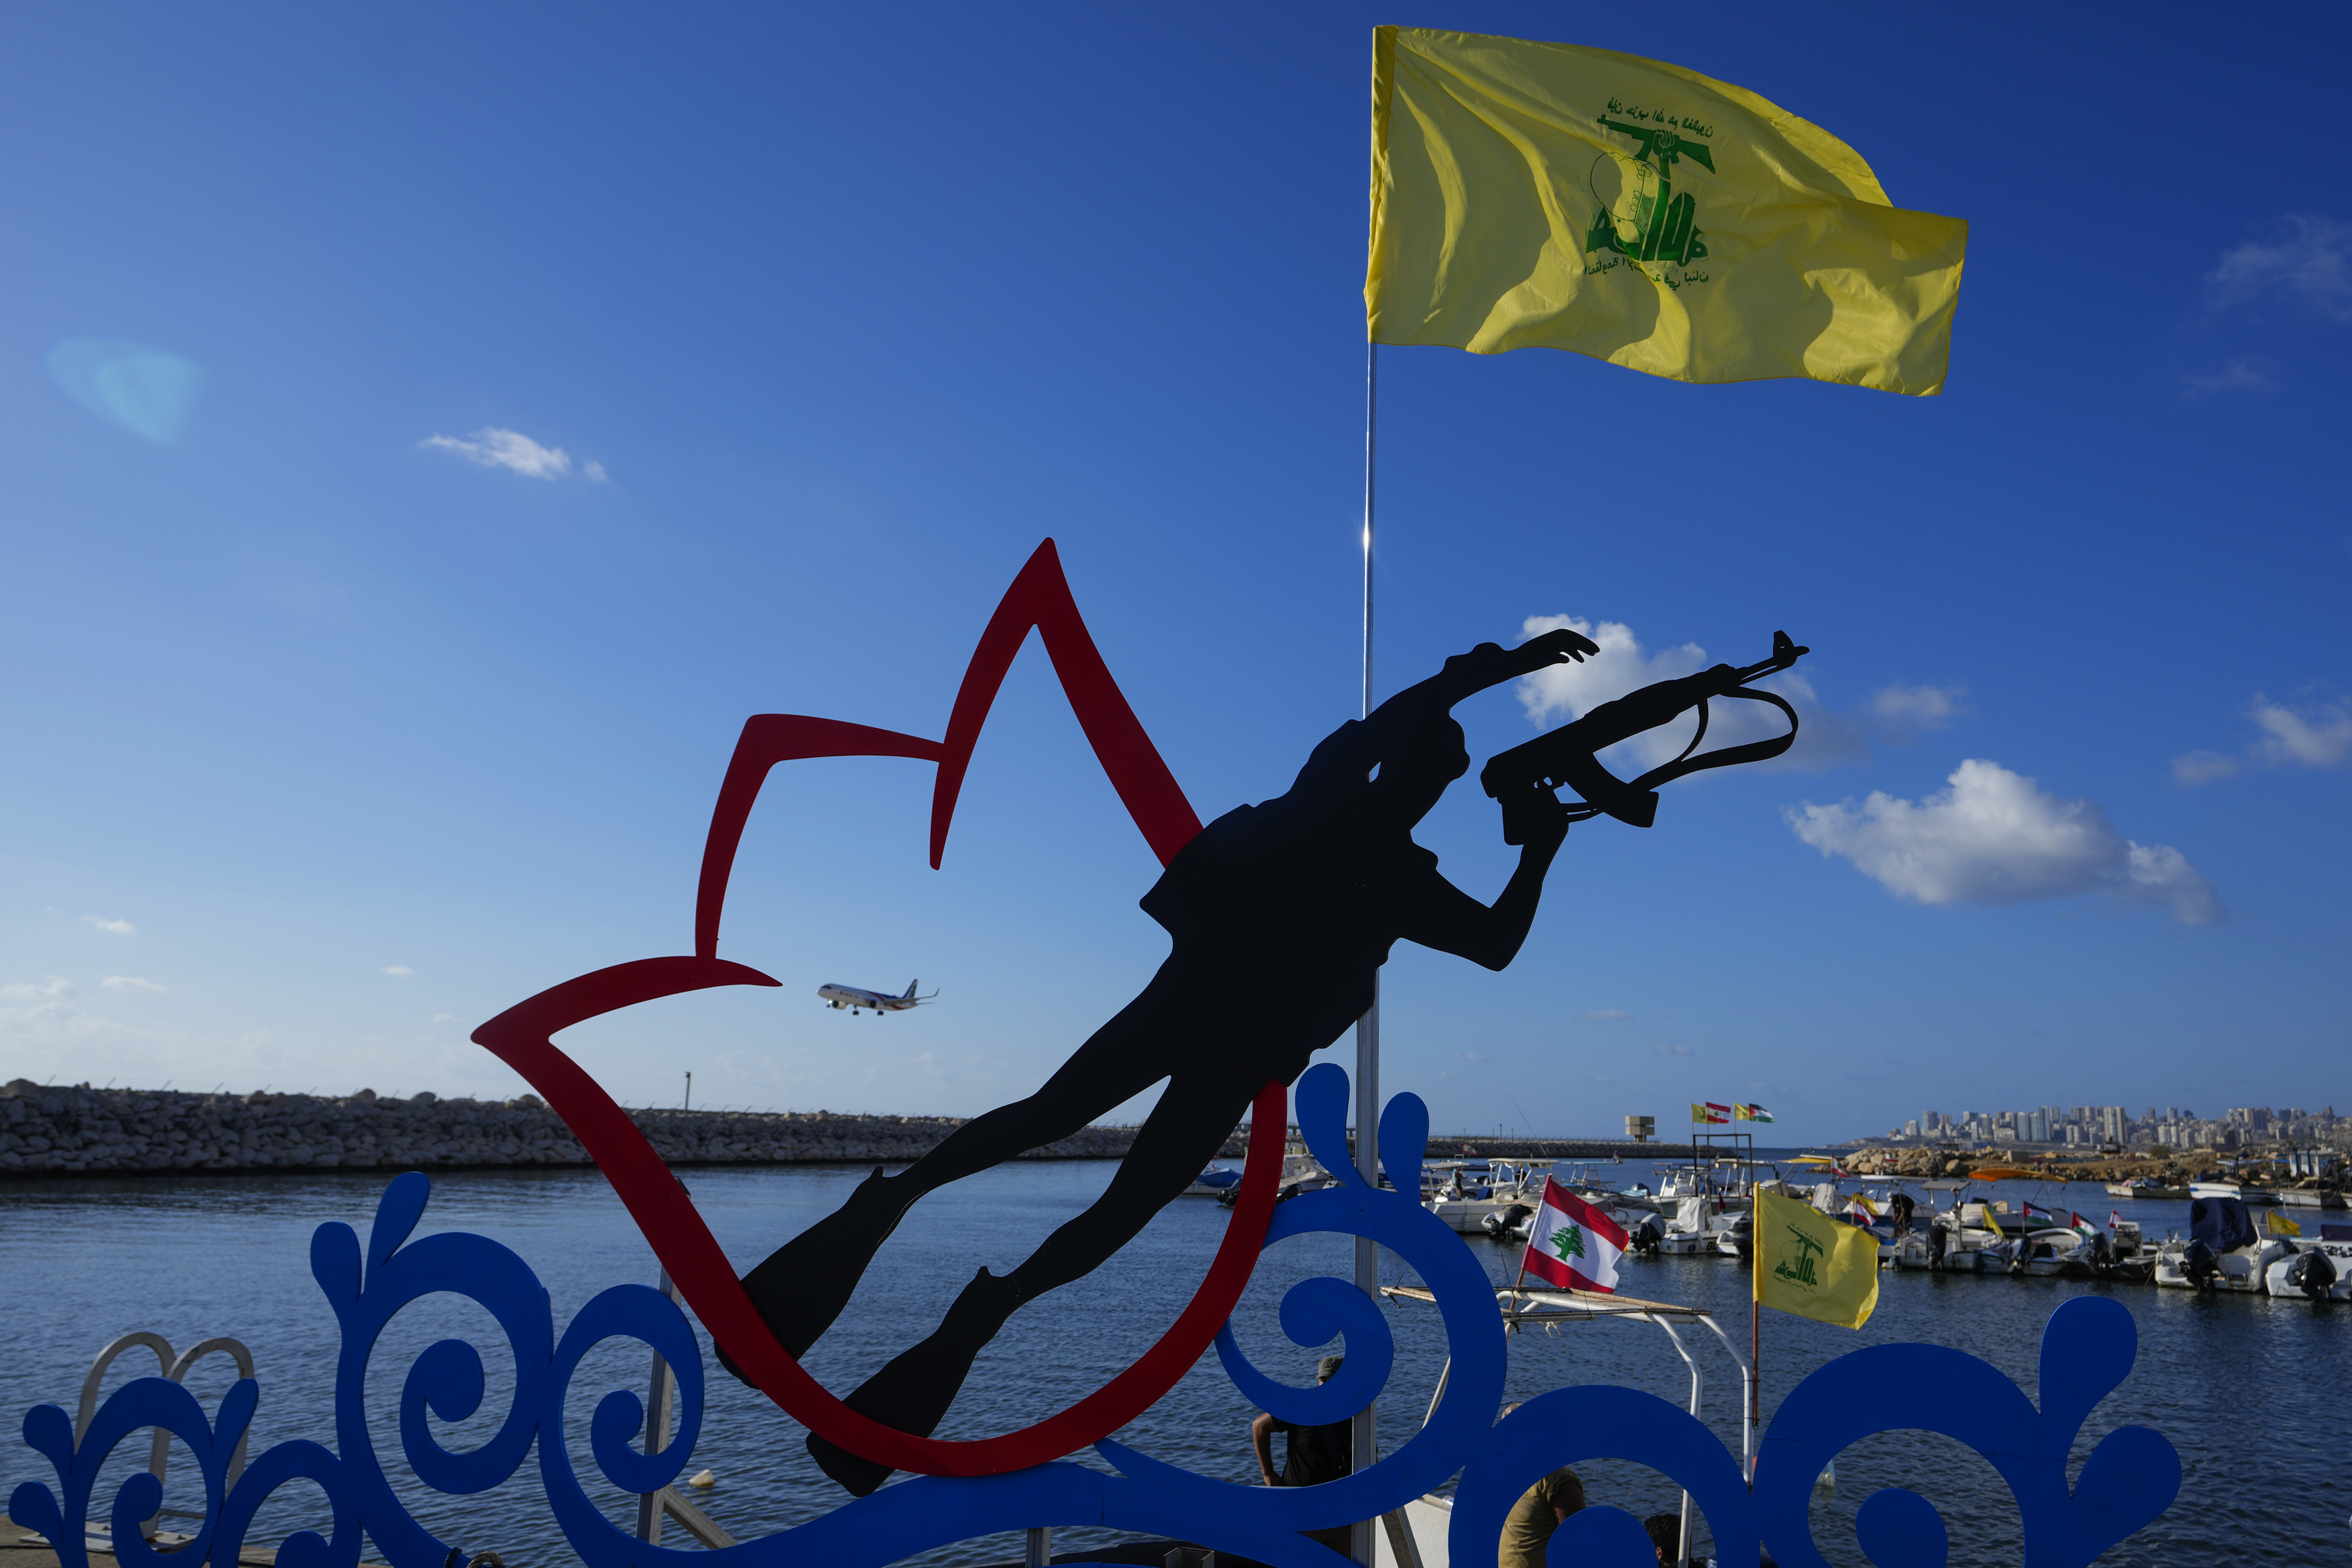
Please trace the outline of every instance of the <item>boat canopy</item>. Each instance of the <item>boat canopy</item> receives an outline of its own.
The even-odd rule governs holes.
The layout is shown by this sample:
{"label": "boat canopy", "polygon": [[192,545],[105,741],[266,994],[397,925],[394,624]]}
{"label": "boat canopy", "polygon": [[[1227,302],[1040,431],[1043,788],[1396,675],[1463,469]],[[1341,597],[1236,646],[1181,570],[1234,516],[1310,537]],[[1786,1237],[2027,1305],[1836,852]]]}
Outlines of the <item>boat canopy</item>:
{"label": "boat canopy", "polygon": [[2193,1198],[2190,1207],[2190,1237],[2193,1241],[2204,1241],[2218,1256],[2254,1243],[2259,1238],[2245,1201],[2232,1197]]}

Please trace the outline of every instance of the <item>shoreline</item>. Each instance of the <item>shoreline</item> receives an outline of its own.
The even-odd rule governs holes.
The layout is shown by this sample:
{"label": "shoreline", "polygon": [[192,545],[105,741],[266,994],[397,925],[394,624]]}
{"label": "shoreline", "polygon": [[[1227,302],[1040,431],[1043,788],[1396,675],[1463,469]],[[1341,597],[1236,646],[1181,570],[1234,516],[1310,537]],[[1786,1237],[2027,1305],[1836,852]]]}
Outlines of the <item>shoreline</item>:
{"label": "shoreline", "polygon": [[[556,1113],[534,1094],[501,1101],[441,1098],[428,1091],[408,1098],[254,1092],[246,1095],[39,1085],[19,1079],[0,1089],[0,1183],[90,1176],[192,1173],[252,1175],[360,1171],[593,1168],[593,1162]],[[625,1110],[667,1164],[683,1168],[736,1165],[905,1164],[920,1158],[967,1121],[962,1118],[804,1111],[692,1110],[645,1108]],[[1431,1137],[1427,1157],[1586,1160],[1671,1158],[1671,1146],[1607,1139],[1483,1138],[1453,1133]],[[1118,1159],[1129,1152],[1138,1127],[1091,1126],[1017,1157],[1025,1160]],[[1238,1159],[1249,1151],[1249,1127],[1244,1122],[1224,1141],[1215,1158]]]}

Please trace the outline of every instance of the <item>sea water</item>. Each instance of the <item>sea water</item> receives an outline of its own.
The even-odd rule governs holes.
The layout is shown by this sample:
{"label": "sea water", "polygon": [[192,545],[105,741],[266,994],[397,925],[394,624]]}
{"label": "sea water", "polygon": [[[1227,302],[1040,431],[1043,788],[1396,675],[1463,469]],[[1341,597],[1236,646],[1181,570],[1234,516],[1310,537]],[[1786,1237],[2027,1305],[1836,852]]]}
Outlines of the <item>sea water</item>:
{"label": "sea water", "polygon": [[[1761,1331],[1763,1415],[1804,1375],[1853,1349],[1908,1340],[1941,1343],[1986,1359],[2033,1394],[2041,1331],[2052,1310],[2076,1293],[2109,1294],[2133,1312],[2141,1338],[2133,1375],[2095,1412],[2074,1450],[2074,1465],[2115,1426],[2153,1426],[2179,1449],[2186,1480],[2171,1511],[2103,1561],[2131,1564],[2340,1563],[2347,1552],[2340,1455],[2352,1308],[2059,1279],[1885,1273],[1876,1315],[1858,1331],[1768,1312]],[[338,1220],[366,1231],[384,1175],[323,1173],[271,1177],[130,1177],[16,1184],[0,1189],[0,1251],[8,1282],[0,1324],[0,1418],[47,1402],[72,1411],[90,1358],[108,1339],[135,1329],[161,1332],[180,1351],[212,1335],[235,1335],[254,1351],[261,1393],[250,1452],[294,1436],[335,1444],[331,1405],[338,1332],[307,1262],[313,1228]],[[1174,1202],[1112,1262],[1020,1312],[984,1353],[939,1436],[975,1438],[1031,1424],[1091,1393],[1154,1343],[1198,1287],[1230,1215],[1211,1201]],[[805,1361],[813,1374],[843,1394],[928,1331],[978,1268],[1006,1270],[1106,1187],[1113,1163],[1020,1163],[981,1174],[926,1198],[882,1249],[849,1309]],[[434,1296],[397,1317],[371,1360],[369,1408],[378,1452],[412,1511],[443,1540],[525,1568],[575,1560],[550,1516],[531,1462],[493,1492],[465,1499],[431,1492],[400,1461],[394,1402],[408,1368],[425,1345],[454,1335],[481,1348],[492,1387],[473,1418],[435,1426],[446,1447],[468,1447],[497,1429],[511,1379],[502,1338],[486,1311],[457,1296]],[[557,1331],[599,1289],[657,1277],[650,1249],[595,1172],[526,1171],[443,1173],[418,1231],[470,1230],[515,1248],[551,1291]],[[1872,1436],[1838,1457],[1836,1487],[1815,1493],[1815,1537],[1832,1563],[1860,1565],[1853,1510],[1882,1485],[1917,1490],[1944,1513],[1956,1564],[2017,1563],[2022,1548],[2016,1507],[1987,1461],[1952,1440],[1906,1431]],[[804,1522],[845,1500],[804,1453],[803,1429],[719,1368],[703,1336],[709,1399],[688,1475],[709,1467],[719,1484],[692,1497],[740,1540]],[[702,1214],[740,1269],[840,1204],[865,1171],[840,1167],[750,1167],[683,1171]],[[1584,1382],[1625,1384],[1685,1404],[1691,1373],[1655,1326],[1603,1321],[1514,1338],[1506,1400]],[[1165,1461],[1237,1484],[1256,1482],[1248,1405],[1210,1354],[1118,1440]],[[1276,1321],[1282,1293],[1304,1277],[1351,1273],[1351,1240],[1314,1235],[1280,1243],[1263,1257],[1234,1320],[1238,1342],[1264,1372],[1304,1385],[1327,1349],[1290,1345]],[[1708,1310],[1744,1352],[1750,1331],[1745,1270],[1727,1257],[1628,1258],[1622,1292]],[[1389,1448],[1422,1421],[1444,1352],[1433,1308],[1387,1303],[1398,1356],[1379,1418]],[[635,1342],[609,1341],[572,1384],[569,1440],[575,1465],[617,1525],[633,1526],[635,1501],[605,1485],[590,1459],[584,1423],[607,1389],[646,1389],[649,1354]],[[2116,1203],[2095,1186],[1999,1188],[2100,1222],[2118,1205],[2155,1241],[2186,1224],[2186,1204]],[[1643,1467],[1606,1461],[1580,1466],[1590,1499],[1643,1515],[1677,1507],[1674,1486]],[[1739,1446],[1738,1369],[1709,1334],[1685,1331],[1703,1373],[1702,1414],[1734,1454]],[[278,1492],[255,1528],[256,1546],[324,1522],[323,1494],[299,1482]],[[943,1564],[1018,1561],[1018,1535],[966,1542],[914,1561]],[[10,1441],[0,1486],[53,1479],[44,1459]],[[233,1373],[215,1356],[191,1373],[190,1386],[211,1409]],[[1517,1248],[1465,1239],[1498,1282],[1513,1278]],[[166,1507],[200,1508],[184,1449],[175,1458]],[[146,1459],[144,1442],[124,1443],[96,1498]],[[154,1369],[137,1350],[116,1363],[107,1387]],[[1118,1538],[1104,1531],[1061,1530],[1057,1552]],[[1610,1173],[1657,1184],[1648,1166],[1631,1163]],[[1412,1282],[1399,1260],[1384,1255],[1385,1279]],[[664,1544],[692,1545],[674,1521]]]}

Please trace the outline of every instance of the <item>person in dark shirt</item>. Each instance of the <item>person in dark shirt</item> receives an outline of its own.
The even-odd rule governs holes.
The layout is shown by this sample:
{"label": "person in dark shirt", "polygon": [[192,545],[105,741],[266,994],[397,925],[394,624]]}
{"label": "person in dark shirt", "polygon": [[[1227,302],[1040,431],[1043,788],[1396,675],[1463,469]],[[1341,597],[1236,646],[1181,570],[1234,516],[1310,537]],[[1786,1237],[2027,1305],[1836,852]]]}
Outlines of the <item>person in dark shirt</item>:
{"label": "person in dark shirt", "polygon": [[[903,1432],[928,1436],[948,1411],[980,1351],[1020,1306],[1090,1271],[1126,1244],[1213,1159],[1264,1086],[1296,1082],[1314,1056],[1370,1009],[1391,946],[1401,938],[1501,971],[1529,932],[1546,874],[1569,826],[1566,810],[1549,792],[1530,788],[1505,802],[1520,863],[1492,908],[1451,885],[1411,831],[1470,763],[1452,707],[1476,691],[1598,650],[1586,637],[1560,629],[1508,651],[1485,643],[1320,742],[1286,795],[1223,815],[1181,849],[1140,905],[1172,938],[1171,952],[1141,994],[1092,1036],[1033,1096],[975,1118],[894,1177],[877,1170],[835,1214],[810,1227],[743,1278],[747,1292],[788,1353],[800,1358],[845,1308],[866,1268],[909,1207],[928,1192],[1066,1137],[1159,1082],[1166,1085],[1104,1194],[1006,1276],[980,1269],[932,1335],[884,1367],[845,1401],[851,1409]],[[856,1496],[870,1493],[890,1472],[811,1434],[807,1446],[822,1468]]]}
{"label": "person in dark shirt", "polygon": [[1678,1568],[1681,1550],[1681,1522],[1679,1515],[1673,1513],[1658,1513],[1644,1520],[1644,1528],[1651,1539],[1661,1568]]}
{"label": "person in dark shirt", "polygon": [[[1262,1412],[1252,1421],[1252,1439],[1265,1486],[1302,1487],[1317,1485],[1344,1477],[1352,1472],[1352,1426],[1350,1418],[1317,1426],[1300,1426]],[[1349,1525],[1302,1532],[1344,1556],[1349,1551]],[[1328,1383],[1342,1368],[1343,1356],[1322,1357],[1318,1367],[1318,1384]],[[1278,1477],[1273,1464],[1272,1437],[1278,1433],[1286,1437],[1286,1461]]]}

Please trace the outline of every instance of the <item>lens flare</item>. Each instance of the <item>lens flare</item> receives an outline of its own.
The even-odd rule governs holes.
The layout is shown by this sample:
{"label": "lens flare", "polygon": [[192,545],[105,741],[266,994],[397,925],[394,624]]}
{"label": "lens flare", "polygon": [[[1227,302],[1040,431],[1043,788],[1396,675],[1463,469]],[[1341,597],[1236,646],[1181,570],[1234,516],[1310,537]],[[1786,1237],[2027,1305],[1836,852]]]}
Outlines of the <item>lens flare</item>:
{"label": "lens flare", "polygon": [[152,346],[122,339],[75,338],[58,342],[46,356],[47,368],[58,387],[81,406],[109,423],[159,445],[174,446],[187,423],[204,372],[191,360]]}

